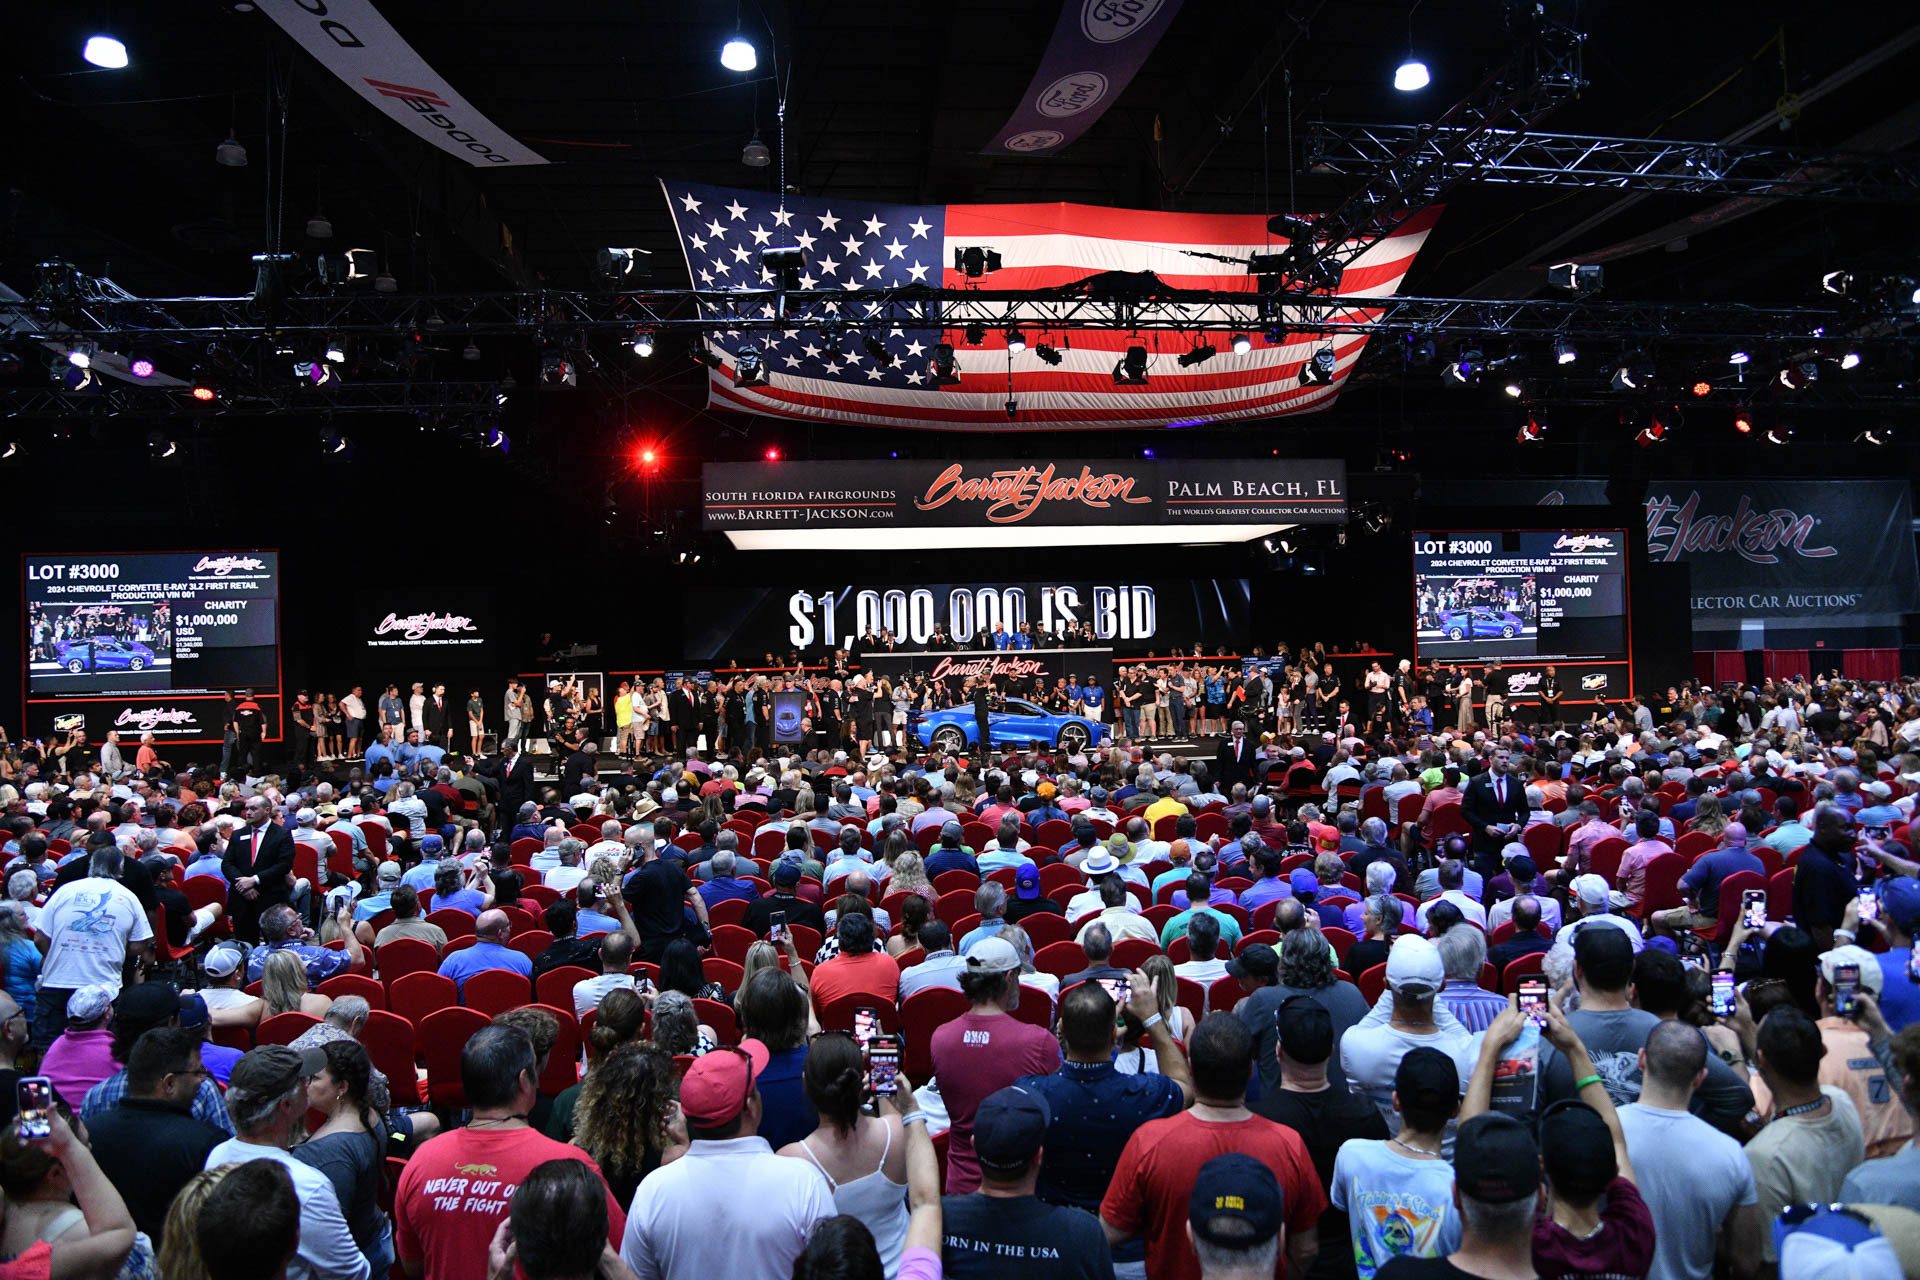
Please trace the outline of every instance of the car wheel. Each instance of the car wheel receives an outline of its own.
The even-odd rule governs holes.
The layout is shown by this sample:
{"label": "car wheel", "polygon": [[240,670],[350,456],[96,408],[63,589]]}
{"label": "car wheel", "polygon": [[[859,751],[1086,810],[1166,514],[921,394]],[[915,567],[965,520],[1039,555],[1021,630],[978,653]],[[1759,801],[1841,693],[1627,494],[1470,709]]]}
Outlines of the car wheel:
{"label": "car wheel", "polygon": [[965,731],[956,726],[946,725],[935,731],[932,740],[933,747],[943,754],[959,754],[964,751],[967,741]]}
{"label": "car wheel", "polygon": [[1503,638],[1510,639],[1516,634],[1515,629],[1511,624],[1502,625],[1501,634]]}
{"label": "car wheel", "polygon": [[77,658],[71,658],[66,661],[66,668],[68,672],[77,674],[85,671],[85,663],[81,660]]}
{"label": "car wheel", "polygon": [[144,669],[147,664],[145,659],[139,656],[135,656],[129,659],[129,665],[131,670],[138,671]]}
{"label": "car wheel", "polygon": [[1457,641],[1465,638],[1465,633],[1463,629],[1456,626],[1449,628],[1446,634],[1449,639]]}
{"label": "car wheel", "polygon": [[1090,736],[1086,727],[1076,723],[1069,723],[1062,726],[1058,734],[1058,746],[1071,753],[1083,752],[1089,744]]}

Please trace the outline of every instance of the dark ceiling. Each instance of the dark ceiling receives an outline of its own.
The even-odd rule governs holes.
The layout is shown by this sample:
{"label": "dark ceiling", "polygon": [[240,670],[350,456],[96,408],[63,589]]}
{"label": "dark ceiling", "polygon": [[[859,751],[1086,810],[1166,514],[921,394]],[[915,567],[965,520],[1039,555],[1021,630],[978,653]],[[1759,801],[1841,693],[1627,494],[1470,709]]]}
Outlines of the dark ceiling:
{"label": "dark ceiling", "polygon": [[[986,0],[960,5],[747,2],[741,20],[761,44],[761,70],[742,77],[720,67],[716,54],[738,11],[720,0],[437,4],[384,0],[379,7],[421,55],[495,122],[554,163],[481,172],[430,149],[355,97],[250,4],[197,0],[138,5],[74,2],[11,8],[0,24],[7,76],[7,199],[0,231],[0,282],[29,291],[35,262],[61,257],[145,296],[244,293],[276,222],[289,248],[306,251],[305,220],[323,207],[340,243],[378,247],[407,291],[582,285],[595,247],[627,244],[656,250],[656,284],[685,283],[657,177],[768,188],[780,170],[743,167],[739,151],[756,128],[775,145],[776,70],[787,89],[786,176],[797,191],[893,201],[1057,201],[1208,211],[1325,210],[1354,184],[1305,172],[1302,134],[1309,120],[1418,121],[1437,117],[1507,52],[1500,5],[1486,0],[1190,1],[1132,86],[1083,139],[1052,159],[989,159],[979,155],[1025,87],[1053,27],[1056,5]],[[1588,88],[1546,122],[1552,131],[1907,151],[1919,140],[1920,25],[1903,5],[1631,3],[1579,5]],[[1484,185],[1458,190],[1402,291],[1421,295],[1525,296],[1543,290],[1541,266],[1561,258],[1606,254],[1610,297],[1802,302],[1824,268],[1846,261],[1909,262],[1918,247],[1909,209],[1836,202],[1753,202]],[[1323,422],[1289,421],[1289,433],[1374,436],[1414,415],[1442,423],[1491,418],[1488,405],[1441,400],[1434,384],[1383,376],[1382,361]],[[701,430],[739,427],[739,419],[694,413],[704,397],[694,369],[653,370],[611,409],[580,416],[628,424],[641,412]],[[78,56],[85,34],[111,28],[132,54],[127,71],[93,71]],[[1410,37],[1435,76],[1425,92],[1404,96],[1388,86]],[[245,169],[216,166],[213,148],[231,129],[251,154]],[[285,145],[265,129],[275,93],[288,102]],[[790,428],[819,443],[833,430]]]}

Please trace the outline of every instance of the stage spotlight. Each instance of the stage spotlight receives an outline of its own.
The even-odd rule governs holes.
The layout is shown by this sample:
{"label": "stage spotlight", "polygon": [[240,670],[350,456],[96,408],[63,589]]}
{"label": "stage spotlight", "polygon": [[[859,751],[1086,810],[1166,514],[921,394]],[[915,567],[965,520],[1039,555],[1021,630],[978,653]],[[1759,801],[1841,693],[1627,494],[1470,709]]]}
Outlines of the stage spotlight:
{"label": "stage spotlight", "polygon": [[1230,339],[1231,349],[1235,355],[1244,355],[1250,352],[1252,345],[1250,337],[1245,333],[1233,333]]}
{"label": "stage spotlight", "polygon": [[191,382],[190,393],[194,400],[204,403],[211,402],[216,399],[218,392],[211,379],[200,372],[196,371]]}
{"label": "stage spotlight", "polygon": [[1129,386],[1145,386],[1148,382],[1148,353],[1143,345],[1130,345],[1113,368],[1113,380],[1116,385]]}
{"label": "stage spotlight", "polygon": [[762,270],[772,276],[777,287],[784,290],[797,290],[800,286],[800,276],[804,266],[804,250],[797,246],[768,246],[760,250],[758,260]]}
{"label": "stage spotlight", "polygon": [[1616,392],[1641,390],[1650,384],[1654,376],[1654,368],[1642,353],[1632,352],[1623,356],[1614,369],[1610,379],[1611,388]]}
{"label": "stage spotlight", "polygon": [[156,371],[156,367],[152,359],[143,355],[138,355],[130,359],[128,366],[129,371],[134,378],[144,379],[151,378]]}
{"label": "stage spotlight", "polygon": [[572,388],[578,386],[578,369],[575,363],[562,352],[549,352],[542,356],[540,377],[543,384],[551,386]]}
{"label": "stage spotlight", "polygon": [[21,447],[18,439],[8,438],[0,441],[0,461],[10,460],[18,456],[21,452]]}
{"label": "stage spotlight", "polygon": [[1503,390],[1508,397],[1518,399],[1524,394],[1524,387],[1518,382],[1509,382],[1504,385]]}
{"label": "stage spotlight", "polygon": [[940,387],[958,385],[960,381],[956,368],[955,352],[951,344],[943,342],[935,345],[929,367],[933,387]]}
{"label": "stage spotlight", "polygon": [[635,330],[630,348],[635,356],[643,358],[650,357],[654,351],[654,337],[650,331],[643,329]]}
{"label": "stage spotlight", "polygon": [[979,346],[984,343],[985,335],[985,326],[976,322],[966,326],[964,333],[967,344],[973,346]]}
{"label": "stage spotlight", "polygon": [[1453,385],[1465,385],[1475,374],[1474,366],[1465,361],[1457,361],[1444,366],[1441,375],[1443,382]]}
{"label": "stage spotlight", "polygon": [[651,274],[651,254],[648,250],[630,247],[603,247],[596,250],[594,256],[595,276],[605,284],[620,285],[649,278]]}
{"label": "stage spotlight", "polygon": [[1156,450],[1151,446],[1142,447],[1141,454],[1142,457],[1150,460],[1155,458],[1156,454]]}
{"label": "stage spotlight", "polygon": [[823,352],[830,357],[838,357],[844,354],[843,332],[838,324],[828,324],[819,329]]}
{"label": "stage spotlight", "polygon": [[1777,376],[1777,380],[1782,387],[1791,390],[1800,390],[1817,380],[1819,371],[1817,362],[1806,361],[1798,364],[1783,367]]}
{"label": "stage spotlight", "polygon": [[1566,262],[1550,266],[1547,271],[1547,281],[1550,286],[1569,292],[1580,294],[1596,292],[1603,287],[1604,269],[1600,264],[1580,264]]}
{"label": "stage spotlight", "polygon": [[1705,380],[1696,380],[1690,387],[1691,394],[1697,398],[1703,398],[1711,394],[1713,388],[1711,383]]}
{"label": "stage spotlight", "polygon": [[1822,276],[1821,285],[1823,291],[1829,293],[1837,295],[1845,295],[1851,287],[1853,280],[1851,273],[1837,270],[1828,272]]}
{"label": "stage spotlight", "polygon": [[1332,347],[1328,346],[1320,349],[1301,365],[1298,382],[1303,386],[1325,385],[1331,382],[1336,363],[1336,357]]}
{"label": "stage spotlight", "polygon": [[1841,370],[1851,370],[1856,368],[1862,363],[1862,358],[1858,352],[1849,351],[1841,356],[1838,363]]}
{"label": "stage spotlight", "polygon": [[350,440],[338,432],[331,429],[324,428],[319,432],[323,456],[335,456],[350,452],[352,447]]}
{"label": "stage spotlight", "polygon": [[331,338],[326,341],[323,348],[323,358],[328,362],[338,364],[344,363],[348,359],[344,344],[339,338]]}
{"label": "stage spotlight", "polygon": [[968,278],[978,278],[987,273],[996,272],[1002,268],[1002,257],[999,252],[984,246],[955,247],[954,254],[954,269],[960,271]]}
{"label": "stage spotlight", "polygon": [[617,501],[612,494],[608,494],[602,505],[601,515],[602,523],[610,527],[617,521],[619,513]]}
{"label": "stage spotlight", "polygon": [[1668,434],[1667,426],[1657,418],[1653,419],[1635,435],[1635,443],[1644,449],[1664,442]]}
{"label": "stage spotlight", "polygon": [[1547,428],[1534,415],[1529,415],[1525,422],[1518,429],[1517,442],[1521,444],[1537,443],[1543,440]]}
{"label": "stage spotlight", "polygon": [[642,467],[650,469],[657,465],[659,457],[657,450],[652,445],[643,445],[637,450],[636,460]]}
{"label": "stage spotlight", "polygon": [[1763,437],[1767,443],[1778,446],[1786,444],[1791,438],[1793,434],[1792,428],[1784,425],[1776,425],[1768,430]]}
{"label": "stage spotlight", "polygon": [[98,377],[91,369],[68,365],[59,380],[68,390],[79,391],[94,389],[98,382]]}
{"label": "stage spotlight", "polygon": [[1010,329],[1005,332],[1004,339],[1007,350],[1011,353],[1018,353],[1026,350],[1027,344],[1024,334],[1018,329]]}
{"label": "stage spotlight", "polygon": [[781,450],[776,446],[769,446],[764,450],[763,455],[764,460],[768,462],[777,462],[781,460],[782,456]]}
{"label": "stage spotlight", "polygon": [[1061,352],[1050,344],[1042,343],[1036,345],[1034,349],[1039,359],[1050,366],[1058,366],[1062,361],[1063,357]]}
{"label": "stage spotlight", "polygon": [[1751,359],[1751,353],[1743,349],[1736,349],[1728,356],[1728,364],[1736,366],[1743,366],[1749,363]]}
{"label": "stage spotlight", "polygon": [[1754,425],[1752,417],[1749,411],[1743,407],[1737,407],[1734,413],[1732,423],[1736,432],[1744,435],[1752,433]]}
{"label": "stage spotlight", "polygon": [[1437,343],[1430,337],[1418,338],[1408,335],[1406,361],[1410,366],[1423,367],[1432,364],[1437,357]]}
{"label": "stage spotlight", "polygon": [[157,428],[149,432],[147,441],[149,454],[155,461],[173,458],[178,452],[178,444],[163,430]]}
{"label": "stage spotlight", "polygon": [[1557,365],[1564,366],[1574,363],[1577,359],[1577,351],[1571,341],[1563,337],[1554,339],[1553,348],[1554,361]]}
{"label": "stage spotlight", "polygon": [[759,168],[768,166],[771,162],[771,152],[761,137],[760,133],[756,128],[741,154],[741,162],[744,166]]}
{"label": "stage spotlight", "polygon": [[1871,427],[1860,432],[1855,438],[1855,443],[1878,447],[1889,443],[1892,437],[1890,429],[1883,427]]}
{"label": "stage spotlight", "polygon": [[77,343],[68,350],[66,357],[68,364],[76,368],[84,370],[91,367],[94,352],[94,348],[88,343]]}
{"label": "stage spotlight", "polygon": [[1011,398],[1004,402],[1004,410],[1006,415],[1009,420],[1017,420],[1019,408],[1019,403],[1017,399]]}
{"label": "stage spotlight", "polygon": [[486,428],[483,435],[483,442],[487,448],[497,450],[504,455],[509,454],[511,442],[510,438],[495,424]]}
{"label": "stage spotlight", "polygon": [[125,69],[129,64],[129,58],[124,42],[112,36],[103,34],[96,34],[87,38],[83,47],[83,57],[85,61],[99,68],[113,70]]}
{"label": "stage spotlight", "polygon": [[720,60],[723,67],[729,70],[742,73],[754,70],[757,66],[757,52],[753,44],[742,35],[736,34],[724,42],[720,55]]}
{"label": "stage spotlight", "polygon": [[892,368],[896,358],[893,352],[887,348],[883,342],[870,334],[862,337],[862,347],[867,356],[880,368]]}
{"label": "stage spotlight", "polygon": [[769,381],[769,375],[762,358],[761,354],[757,348],[749,346],[740,349],[736,354],[735,385],[741,387],[766,386]]}
{"label": "stage spotlight", "polygon": [[720,368],[721,356],[712,349],[705,338],[696,337],[689,343],[689,355],[694,361],[711,369]]}
{"label": "stage spotlight", "polygon": [[1392,84],[1396,90],[1403,92],[1414,92],[1426,88],[1430,82],[1430,73],[1425,63],[1410,56],[1396,68]]}
{"label": "stage spotlight", "polygon": [[1217,353],[1215,348],[1209,344],[1195,347],[1189,351],[1178,356],[1176,362],[1181,367],[1192,367],[1212,359]]}
{"label": "stage spotlight", "polygon": [[1277,548],[1275,542],[1272,538],[1263,538],[1261,544],[1262,548],[1270,554],[1277,553]]}

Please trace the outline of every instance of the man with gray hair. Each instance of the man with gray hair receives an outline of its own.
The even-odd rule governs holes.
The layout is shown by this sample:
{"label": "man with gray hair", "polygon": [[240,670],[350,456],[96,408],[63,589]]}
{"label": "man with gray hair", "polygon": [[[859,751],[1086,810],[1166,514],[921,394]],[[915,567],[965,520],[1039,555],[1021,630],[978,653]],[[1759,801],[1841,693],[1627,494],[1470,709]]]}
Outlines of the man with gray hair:
{"label": "man with gray hair", "polygon": [[543,883],[563,893],[571,892],[586,877],[587,872],[582,863],[587,846],[583,840],[570,836],[560,841],[558,848],[560,864],[544,873]]}
{"label": "man with gray hair", "polygon": [[1358,938],[1365,937],[1366,929],[1364,921],[1368,900],[1381,895],[1392,895],[1396,882],[1396,873],[1392,864],[1381,859],[1366,865],[1364,895],[1361,901],[1346,907],[1343,913],[1343,925]]}
{"label": "man with gray hair", "polygon": [[623,831],[620,821],[616,818],[609,818],[600,824],[601,839],[585,848],[583,862],[590,866],[594,858],[601,856],[619,856],[626,852],[623,841]]}
{"label": "man with gray hair", "polygon": [[730,849],[719,848],[706,865],[710,872],[710,877],[696,887],[710,909],[722,901],[737,899],[751,902],[760,896],[758,888],[751,880],[737,876],[737,854]]}
{"label": "man with gray hair", "polygon": [[318,1168],[294,1158],[288,1151],[296,1136],[304,1135],[308,1082],[326,1068],[326,1055],[318,1047],[300,1051],[278,1045],[257,1048],[242,1056],[232,1070],[226,1101],[237,1136],[216,1146],[207,1156],[206,1169],[264,1159],[282,1165],[292,1179],[300,1206],[299,1249],[284,1271],[289,1280],[369,1280],[369,1267],[348,1226],[331,1179]]}
{"label": "man with gray hair", "polygon": [[65,1030],[67,1000],[80,988],[101,983],[119,992],[129,955],[144,967],[149,961],[154,943],[150,920],[139,899],[120,880],[124,855],[103,831],[88,840],[88,874],[57,889],[41,909],[34,934],[44,957],[35,1009],[32,1046],[43,1050]]}
{"label": "man with gray hair", "polygon": [[1480,930],[1469,925],[1457,925],[1434,939],[1447,977],[1438,994],[1439,1001],[1470,1033],[1483,1031],[1509,1006],[1506,997],[1478,985],[1481,972],[1487,954],[1487,938]]}
{"label": "man with gray hair", "polygon": [[960,940],[956,951],[963,957],[967,956],[975,946],[989,938],[997,936],[1006,925],[1005,914],[1008,900],[1005,887],[995,881],[985,881],[975,892],[974,906],[980,917],[979,923]]}

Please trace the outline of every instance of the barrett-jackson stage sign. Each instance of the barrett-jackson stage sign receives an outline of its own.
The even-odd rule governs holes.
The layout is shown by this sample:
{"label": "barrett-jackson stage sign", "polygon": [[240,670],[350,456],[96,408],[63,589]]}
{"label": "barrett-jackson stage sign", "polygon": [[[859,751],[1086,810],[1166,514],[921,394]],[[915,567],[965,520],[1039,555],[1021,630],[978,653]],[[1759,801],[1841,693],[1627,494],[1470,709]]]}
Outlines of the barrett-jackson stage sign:
{"label": "barrett-jackson stage sign", "polygon": [[1347,487],[1344,463],[1337,460],[1229,460],[1157,461],[1135,459],[1049,462],[913,460],[709,464],[703,468],[705,528],[716,530],[786,530],[818,528],[971,530],[1087,527],[1094,530],[1150,526],[1339,524],[1346,521]]}
{"label": "barrett-jackson stage sign", "polygon": [[[1651,479],[1645,501],[1648,557],[1655,562],[1685,562],[1690,566],[1695,631],[1733,629],[1744,620],[1817,620],[1864,625],[1863,617],[1920,610],[1920,573],[1916,563],[1908,479],[1821,480],[1816,479]],[[1484,505],[1598,505],[1606,503],[1604,479],[1513,479],[1502,483],[1462,486],[1440,499]]]}
{"label": "barrett-jackson stage sign", "polygon": [[943,683],[955,696],[968,679],[988,679],[1002,692],[1024,697],[1052,687],[1064,676],[1081,683],[1094,676],[1105,686],[1112,687],[1113,650],[1098,648],[902,653],[878,653],[862,656],[863,669],[896,682],[908,674]]}

